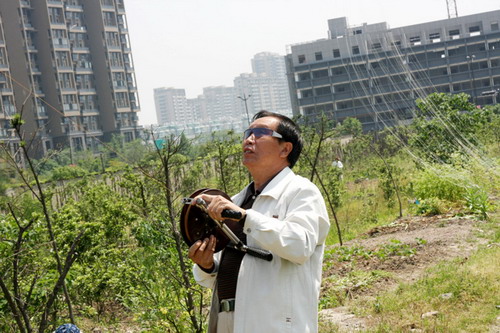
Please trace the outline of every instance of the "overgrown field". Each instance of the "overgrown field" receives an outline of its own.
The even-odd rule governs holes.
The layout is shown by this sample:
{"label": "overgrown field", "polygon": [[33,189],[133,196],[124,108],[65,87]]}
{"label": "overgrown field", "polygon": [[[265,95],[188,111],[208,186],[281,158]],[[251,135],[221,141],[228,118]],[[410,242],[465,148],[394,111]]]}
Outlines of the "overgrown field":
{"label": "overgrown field", "polygon": [[[0,332],[48,332],[63,323],[73,321],[86,332],[96,328],[119,332],[201,332],[205,330],[210,291],[202,289],[193,281],[186,247],[179,232],[179,217],[182,207],[181,198],[201,188],[216,188],[232,195],[249,183],[249,175],[240,162],[241,134],[215,133],[203,142],[193,142],[182,136],[164,138],[162,147],[136,142],[124,144],[118,136],[98,154],[58,152],[43,160],[30,160],[26,154],[28,145],[21,145],[16,156],[10,154],[10,147],[2,143],[0,190],[6,194],[1,197],[0,220]],[[416,314],[431,308],[439,312],[417,327],[426,331],[481,331],[497,318],[489,305],[498,303],[498,248],[499,236],[497,206],[500,186],[500,118],[497,106],[479,109],[467,102],[468,96],[435,94],[418,103],[417,120],[410,126],[387,129],[378,133],[362,134],[360,123],[352,119],[336,126],[326,119],[312,125],[301,119],[306,146],[294,171],[314,181],[323,193],[330,215],[331,225],[324,265],[325,276],[321,302],[322,310],[348,304],[361,316],[373,318],[368,331],[387,332],[404,331],[417,322]],[[389,240],[377,248],[353,246],[355,240],[409,218],[439,215],[484,221],[488,236],[486,243],[464,263],[456,261],[438,263],[421,279],[400,286],[386,294],[377,293],[375,302],[353,297],[356,290],[363,290],[391,278],[391,273],[381,265],[364,270],[354,269],[357,263],[386,262],[395,257],[410,258],[427,245],[425,236],[408,243]],[[16,168],[15,163],[23,153],[27,162],[25,169]],[[337,155],[345,166],[341,169],[331,165]],[[22,133],[22,121],[18,118],[12,125]],[[451,299],[441,300],[439,294],[454,294]],[[456,316],[443,316],[452,308],[456,310]],[[324,326],[324,332],[338,330],[335,326]],[[345,270],[345,275],[338,275],[339,266]]]}

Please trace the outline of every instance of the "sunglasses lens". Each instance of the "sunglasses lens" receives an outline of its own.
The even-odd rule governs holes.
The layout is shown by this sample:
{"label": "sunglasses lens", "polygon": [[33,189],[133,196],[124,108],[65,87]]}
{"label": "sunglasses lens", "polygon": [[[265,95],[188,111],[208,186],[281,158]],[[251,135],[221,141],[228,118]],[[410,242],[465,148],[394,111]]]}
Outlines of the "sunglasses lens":
{"label": "sunglasses lens", "polygon": [[266,135],[272,135],[273,133],[273,131],[269,129],[265,128],[253,128],[245,130],[244,135],[244,139],[248,138],[250,135],[254,134],[255,138],[259,138]]}

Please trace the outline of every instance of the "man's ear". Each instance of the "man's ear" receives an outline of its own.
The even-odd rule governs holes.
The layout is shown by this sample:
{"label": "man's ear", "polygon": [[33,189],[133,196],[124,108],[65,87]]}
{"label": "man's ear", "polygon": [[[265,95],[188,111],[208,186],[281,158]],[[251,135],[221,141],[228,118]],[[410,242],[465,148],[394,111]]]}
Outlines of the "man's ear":
{"label": "man's ear", "polygon": [[280,153],[280,157],[287,158],[287,157],[291,152],[293,148],[293,144],[290,142],[284,142],[282,146],[282,148]]}

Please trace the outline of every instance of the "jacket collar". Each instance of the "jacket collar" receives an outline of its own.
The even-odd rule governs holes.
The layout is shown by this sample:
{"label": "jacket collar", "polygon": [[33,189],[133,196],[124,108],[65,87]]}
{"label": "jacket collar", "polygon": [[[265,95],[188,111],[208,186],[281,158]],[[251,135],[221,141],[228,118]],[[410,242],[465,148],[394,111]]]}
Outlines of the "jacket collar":
{"label": "jacket collar", "polygon": [[288,183],[285,179],[293,177],[294,173],[289,167],[286,167],[282,170],[269,182],[260,195],[261,196],[270,196],[276,199],[282,194],[283,187]]}

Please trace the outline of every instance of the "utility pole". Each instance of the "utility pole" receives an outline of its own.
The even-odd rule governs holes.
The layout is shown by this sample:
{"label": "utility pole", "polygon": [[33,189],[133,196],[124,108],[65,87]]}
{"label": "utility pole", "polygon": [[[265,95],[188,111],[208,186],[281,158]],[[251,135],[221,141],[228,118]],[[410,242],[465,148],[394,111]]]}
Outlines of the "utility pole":
{"label": "utility pole", "polygon": [[250,119],[248,111],[247,100],[253,95],[249,94],[247,97],[245,93],[244,92],[243,97],[239,96],[236,97],[240,99],[243,101],[244,101],[246,113],[248,124],[249,127],[250,125]]}
{"label": "utility pole", "polygon": [[448,15],[448,19],[449,19],[453,17],[458,17],[458,12],[456,2],[456,0],[446,0],[447,6]]}

